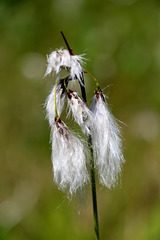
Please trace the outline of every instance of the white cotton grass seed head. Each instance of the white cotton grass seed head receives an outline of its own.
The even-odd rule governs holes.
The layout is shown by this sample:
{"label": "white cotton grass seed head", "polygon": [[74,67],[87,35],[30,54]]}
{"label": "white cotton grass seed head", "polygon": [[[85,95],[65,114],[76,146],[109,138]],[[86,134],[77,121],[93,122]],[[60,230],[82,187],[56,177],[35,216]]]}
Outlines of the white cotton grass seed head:
{"label": "white cotton grass seed head", "polygon": [[52,128],[51,136],[52,144],[52,160],[54,176],[54,179],[60,190],[64,191],[70,194],[71,195],[76,192],[79,191],[83,190],[84,187],[89,180],[89,178],[86,166],[86,156],[84,147],[81,141],[75,136],[71,133],[65,124],[61,121],[59,117],[57,117],[56,119],[55,117],[55,122]]}
{"label": "white cotton grass seed head", "polygon": [[[50,127],[51,126],[52,126],[54,122],[55,118],[55,86],[54,86],[51,92],[47,98],[45,103],[46,111],[46,118],[48,119]],[[56,94],[56,98],[57,110],[59,116],[60,116],[63,109],[66,97],[66,93],[65,93],[63,88],[62,88],[59,83],[57,86]]]}
{"label": "white cotton grass seed head", "polygon": [[94,96],[92,100],[91,109],[94,115],[94,124],[91,135],[92,137],[92,142],[93,152],[96,160],[95,164],[98,171],[99,179],[102,185],[104,185],[109,188],[114,187],[116,184],[119,176],[121,172],[121,168],[124,161],[124,158],[122,152],[122,144],[120,136],[120,130],[118,125],[115,119],[109,111],[108,106],[106,102],[105,97],[101,91],[97,91]]}
{"label": "white cotton grass seed head", "polygon": [[73,116],[75,120],[79,125],[84,133],[88,135],[90,134],[90,126],[93,120],[92,121],[93,116],[91,111],[90,111],[86,105],[80,98],[77,93],[70,90],[67,91],[67,96],[69,108],[72,113]]}
{"label": "white cotton grass seed head", "polygon": [[60,49],[55,51],[54,51],[48,56],[47,57],[47,63],[48,61],[47,69],[45,75],[45,76],[49,75],[52,71],[56,73],[58,75],[60,74],[61,70],[65,69],[69,71],[72,79],[73,81],[76,77],[80,82],[82,84],[83,70],[81,64],[83,64],[85,59],[83,56],[84,55],[70,55],[69,51],[65,49],[65,50]]}

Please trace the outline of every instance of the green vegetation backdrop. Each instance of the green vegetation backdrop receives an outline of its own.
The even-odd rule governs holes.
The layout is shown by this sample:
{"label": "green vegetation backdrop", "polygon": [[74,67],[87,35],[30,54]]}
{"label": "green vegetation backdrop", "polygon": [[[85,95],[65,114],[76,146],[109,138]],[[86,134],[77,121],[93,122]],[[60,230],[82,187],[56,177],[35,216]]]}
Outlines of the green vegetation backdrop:
{"label": "green vegetation backdrop", "polygon": [[[92,0],[25,0],[0,0],[0,6],[0,119],[0,216],[0,239],[9,240],[64,240],[90,240],[94,238],[91,196],[91,190],[88,186],[88,194],[79,214],[78,200],[75,198],[70,202],[63,193],[59,191],[53,181],[52,167],[50,158],[51,150],[49,143],[50,132],[43,105],[53,83],[52,78],[42,79],[46,69],[46,55],[56,48],[65,46],[59,30],[63,30],[71,46],[78,55],[85,52],[88,59],[86,69],[95,75],[108,97],[108,101],[114,115],[127,125],[121,124],[123,131],[124,154],[126,161],[120,184],[114,190],[110,191],[98,185],[98,199],[101,240],[160,240],[160,234],[160,0],[102,0],[98,1]],[[93,80],[88,77],[86,79],[88,101],[92,97],[94,86]]]}

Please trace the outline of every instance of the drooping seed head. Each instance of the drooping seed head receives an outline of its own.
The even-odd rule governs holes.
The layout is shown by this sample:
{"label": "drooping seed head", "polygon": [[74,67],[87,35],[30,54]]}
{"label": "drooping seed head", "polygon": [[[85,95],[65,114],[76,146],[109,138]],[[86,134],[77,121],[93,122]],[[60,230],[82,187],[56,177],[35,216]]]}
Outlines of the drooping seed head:
{"label": "drooping seed head", "polygon": [[90,134],[90,126],[92,122],[92,113],[88,108],[85,103],[81,100],[77,93],[70,90],[68,90],[67,93],[68,99],[68,103],[69,107],[72,112],[73,116],[75,120],[80,126],[82,129],[82,131],[88,135]]}
{"label": "drooping seed head", "polygon": [[72,80],[77,79],[78,79],[81,84],[82,84],[82,79],[81,81],[83,74],[83,70],[81,64],[83,64],[83,63],[85,59],[83,56],[84,55],[70,55],[69,51],[65,49],[65,50],[60,49],[56,51],[53,51],[48,57],[47,55],[47,60],[48,64],[45,76],[49,75],[52,71],[56,73],[58,75],[61,71],[61,70],[65,69],[69,71],[70,71],[70,73]]}
{"label": "drooping seed head", "polygon": [[72,195],[74,193],[78,190],[82,190],[87,182],[89,181],[89,178],[86,166],[86,156],[84,147],[81,141],[76,136],[71,133],[65,124],[61,121],[59,117],[55,117],[55,122],[52,128],[51,136],[52,144],[52,160],[54,176],[54,179],[59,188],[60,189]]}
{"label": "drooping seed head", "polygon": [[124,160],[122,152],[122,144],[120,136],[120,129],[115,119],[112,115],[109,110],[108,105],[102,92],[103,91],[96,91],[94,96],[92,100],[91,109],[93,113],[94,117],[94,126],[91,131],[92,139],[92,144],[95,160],[96,158],[96,166],[98,170],[100,182],[104,185],[109,188],[114,187],[118,179],[118,177],[121,171],[122,164]]}

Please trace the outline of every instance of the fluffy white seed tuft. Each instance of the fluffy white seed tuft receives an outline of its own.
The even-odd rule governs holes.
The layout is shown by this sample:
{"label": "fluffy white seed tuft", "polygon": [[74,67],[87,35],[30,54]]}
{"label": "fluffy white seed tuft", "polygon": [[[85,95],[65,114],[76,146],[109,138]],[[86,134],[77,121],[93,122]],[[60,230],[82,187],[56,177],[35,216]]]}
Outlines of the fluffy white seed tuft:
{"label": "fluffy white seed tuft", "polygon": [[68,98],[68,104],[71,111],[75,120],[80,126],[83,132],[87,134],[88,136],[90,133],[90,126],[93,120],[93,116],[91,111],[90,111],[86,105],[80,98],[76,92],[72,92],[71,90],[68,90],[67,94]]}
{"label": "fluffy white seed tuft", "polygon": [[69,71],[70,71],[71,78],[74,80],[76,77],[83,86],[82,80],[81,80],[83,77],[83,70],[81,66],[83,63],[85,59],[83,56],[84,55],[70,55],[69,51],[60,49],[61,50],[53,51],[48,57],[47,55],[47,60],[48,64],[47,69],[45,75],[46,76],[50,74],[53,70],[56,74],[59,74],[63,68]]}
{"label": "fluffy white seed tuft", "polygon": [[[55,118],[55,86],[54,86],[51,92],[47,98],[46,101],[45,105],[46,107],[46,116],[49,122],[50,126],[52,126],[54,122]],[[57,111],[59,116],[60,116],[64,106],[66,95],[67,94],[63,93],[64,89],[59,86],[57,86],[56,97]]]}
{"label": "fluffy white seed tuft", "polygon": [[52,161],[53,165],[54,179],[59,188],[63,191],[69,192],[71,195],[77,191],[78,190],[82,190],[85,185],[89,179],[89,178],[86,166],[86,157],[84,149],[84,147],[81,141],[70,132],[65,124],[58,118],[56,118],[52,130],[51,134],[52,146]]}
{"label": "fluffy white seed tuft", "polygon": [[114,118],[110,112],[104,96],[101,91],[96,93],[92,100],[91,109],[94,115],[94,123],[92,129],[92,134],[91,132],[92,138],[93,150],[96,161],[96,166],[98,170],[99,175],[99,179],[102,184],[109,188],[114,187],[118,179],[118,177],[121,172],[121,167],[124,160],[122,152],[122,145],[120,135],[120,131],[119,127]]}

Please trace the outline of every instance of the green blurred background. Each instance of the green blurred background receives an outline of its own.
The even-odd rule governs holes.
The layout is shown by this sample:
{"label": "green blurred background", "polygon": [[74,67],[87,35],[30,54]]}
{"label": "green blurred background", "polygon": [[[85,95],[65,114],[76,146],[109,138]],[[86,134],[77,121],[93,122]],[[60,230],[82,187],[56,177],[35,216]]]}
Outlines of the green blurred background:
{"label": "green blurred background", "polygon": [[[53,83],[52,78],[43,79],[46,68],[46,55],[56,48],[65,46],[59,30],[63,30],[71,46],[77,54],[86,53],[87,62],[86,69],[95,75],[108,98],[109,105],[114,115],[127,125],[121,124],[123,131],[124,154],[126,161],[120,184],[115,189],[108,190],[98,185],[98,198],[100,229],[100,235],[102,240],[160,240],[160,234],[160,93],[160,1],[156,0],[103,0],[99,1],[89,0],[37,0],[33,1],[1,0],[0,5],[0,107],[1,111],[0,118],[0,151],[1,155],[0,162],[0,239],[11,240],[46,240],[60,239],[71,240],[94,239],[91,197],[91,190],[88,186],[88,194],[79,214],[78,200],[75,196],[71,202],[63,193],[59,191],[53,181],[52,165],[50,160],[51,148],[49,142],[50,132],[43,105]],[[88,101],[92,97],[94,89],[94,82],[87,76],[86,81]]]}

